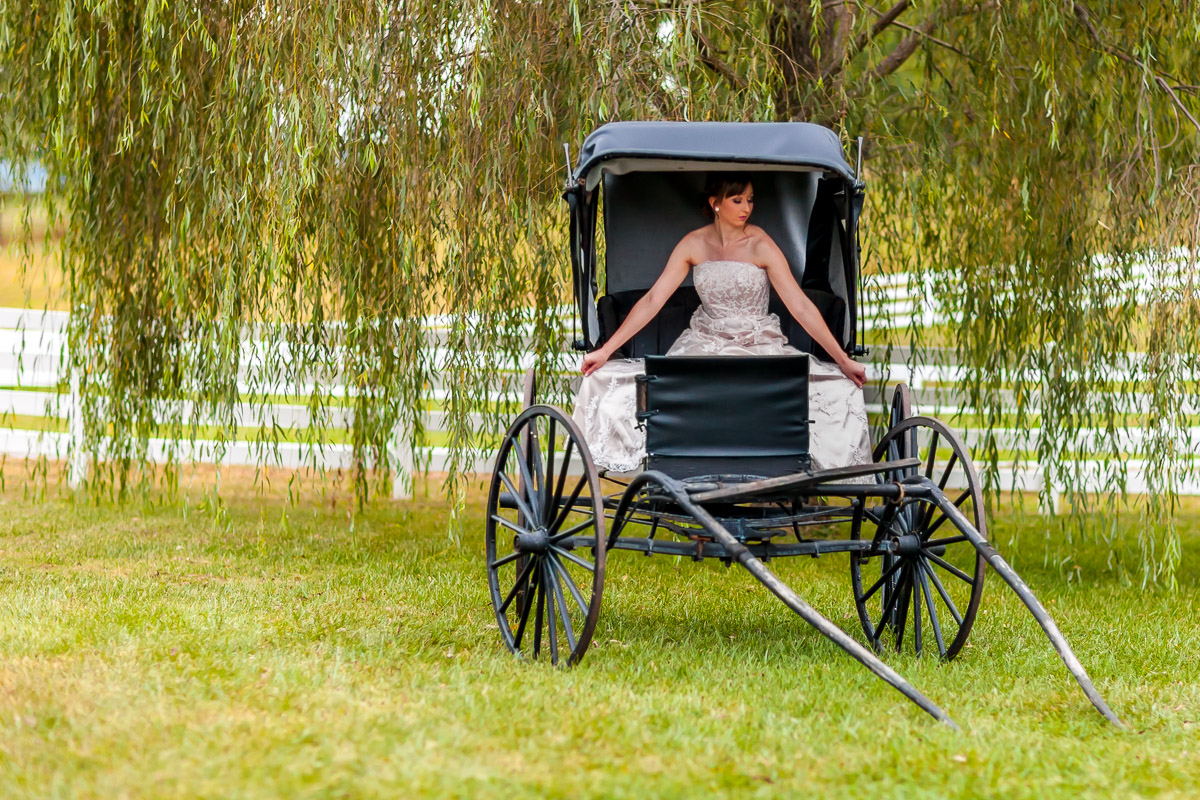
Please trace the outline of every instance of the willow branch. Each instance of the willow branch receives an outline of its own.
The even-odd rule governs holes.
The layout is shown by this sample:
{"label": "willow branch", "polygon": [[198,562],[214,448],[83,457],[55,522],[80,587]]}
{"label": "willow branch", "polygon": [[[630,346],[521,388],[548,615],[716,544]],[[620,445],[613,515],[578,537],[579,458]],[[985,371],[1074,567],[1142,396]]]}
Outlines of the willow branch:
{"label": "willow branch", "polygon": [[922,34],[916,27],[900,22],[895,22],[894,25],[899,28],[921,35],[930,42],[970,60],[975,61],[979,61],[980,59],[940,38],[936,37],[931,34]]}
{"label": "willow branch", "polygon": [[1144,61],[1114,46],[1104,42],[1096,25],[1092,20],[1090,11],[1080,2],[1073,2],[1073,9],[1076,17],[1099,48],[1105,52],[1125,62],[1136,66],[1152,77],[1154,81],[1169,97],[1178,110],[1200,131],[1200,123],[1182,101],[1163,75],[1153,69]]}
{"label": "willow branch", "polygon": [[691,32],[696,43],[700,60],[705,66],[722,77],[737,89],[745,89],[747,84],[744,78],[736,73],[726,62],[717,55],[719,51],[703,32],[694,28]]}
{"label": "willow branch", "polygon": [[896,4],[879,16],[871,28],[859,35],[852,45],[847,50],[845,58],[849,59],[861,51],[877,36],[894,22],[910,5],[910,0],[900,0]]}
{"label": "willow branch", "polygon": [[918,47],[923,39],[948,17],[953,15],[958,5],[953,2],[946,2],[914,28],[909,35],[870,72],[868,77],[872,80],[879,80],[893,73],[908,60]]}

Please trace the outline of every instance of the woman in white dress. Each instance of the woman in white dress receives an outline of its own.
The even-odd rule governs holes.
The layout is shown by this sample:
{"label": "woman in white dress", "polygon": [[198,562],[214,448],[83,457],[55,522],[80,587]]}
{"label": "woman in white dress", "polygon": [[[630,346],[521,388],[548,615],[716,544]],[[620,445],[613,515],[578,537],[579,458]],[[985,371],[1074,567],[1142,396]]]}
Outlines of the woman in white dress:
{"label": "woman in white dress", "polygon": [[781,250],[764,230],[747,222],[754,205],[753,185],[747,175],[720,174],[710,177],[706,193],[712,223],[689,233],[676,245],[662,274],[603,345],[587,355],[582,362],[583,379],[574,414],[598,467],[613,472],[637,471],[645,455],[645,434],[636,424],[636,376],[645,369],[642,359],[610,359],[614,353],[655,316],[691,271],[701,303],[688,326],[666,355],[774,355],[799,354],[782,333],[778,317],[768,313],[769,287],[773,287],[785,306],[815,342],[836,359],[836,365],[810,357],[810,453],[815,470],[870,463],[868,425],[861,388],[865,380],[865,368],[846,355],[815,306],[798,285]]}

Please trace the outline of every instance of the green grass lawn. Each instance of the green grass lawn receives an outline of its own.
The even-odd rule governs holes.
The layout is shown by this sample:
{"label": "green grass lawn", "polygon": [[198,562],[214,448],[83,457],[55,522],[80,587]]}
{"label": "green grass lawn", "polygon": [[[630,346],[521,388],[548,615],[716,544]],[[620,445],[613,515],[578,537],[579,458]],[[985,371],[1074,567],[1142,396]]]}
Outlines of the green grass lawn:
{"label": "green grass lawn", "polygon": [[[614,551],[596,640],[580,666],[569,670],[515,660],[502,649],[485,591],[479,502],[473,501],[461,543],[447,539],[447,507],[437,498],[377,507],[354,518],[329,498],[290,509],[271,499],[235,495],[220,515],[188,505],[120,510],[77,505],[66,499],[29,503],[11,479],[4,499],[0,562],[0,797],[661,797],[1193,797],[1200,793],[1200,513],[1188,511],[1179,591],[1141,591],[1111,569],[1101,546],[1079,548],[1070,562],[1046,563],[1045,519],[1006,513],[993,520],[993,538],[1048,606],[1103,693],[1130,728],[1117,731],[1092,710],[1016,597],[992,578],[969,647],[951,664],[893,654],[887,660],[964,726],[961,733],[941,727],[793,616],[742,570]],[[845,556],[771,562],[814,605],[858,637]]]}

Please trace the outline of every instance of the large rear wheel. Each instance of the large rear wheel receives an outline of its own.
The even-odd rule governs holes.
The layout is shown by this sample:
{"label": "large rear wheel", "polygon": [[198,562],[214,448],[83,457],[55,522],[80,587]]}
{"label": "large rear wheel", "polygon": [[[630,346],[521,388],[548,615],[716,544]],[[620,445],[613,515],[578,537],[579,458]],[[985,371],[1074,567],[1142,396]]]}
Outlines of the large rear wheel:
{"label": "large rear wheel", "polygon": [[[899,652],[907,646],[920,655],[931,643],[942,658],[951,659],[961,650],[974,623],[983,590],[985,561],[968,538],[948,522],[948,517],[928,501],[903,497],[898,504],[873,510],[871,523],[856,519],[850,536],[856,539],[865,531],[874,535],[879,549],[874,553],[851,553],[851,573],[856,608],[865,633],[875,647],[893,646]],[[938,419],[918,416],[901,419],[884,436],[873,454],[879,463],[919,457],[922,466],[892,470],[882,475],[884,481],[900,481],[920,473],[937,485],[985,538],[986,523],[981,484],[970,456],[960,439]]]}

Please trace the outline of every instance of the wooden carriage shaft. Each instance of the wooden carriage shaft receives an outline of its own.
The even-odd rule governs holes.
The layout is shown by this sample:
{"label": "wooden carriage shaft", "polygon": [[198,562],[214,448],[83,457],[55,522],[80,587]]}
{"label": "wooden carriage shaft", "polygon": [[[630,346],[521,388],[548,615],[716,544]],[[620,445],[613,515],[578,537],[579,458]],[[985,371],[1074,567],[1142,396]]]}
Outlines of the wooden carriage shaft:
{"label": "wooden carriage shaft", "polygon": [[753,554],[748,546],[740,542],[730,533],[702,506],[692,501],[677,481],[661,473],[649,471],[641,474],[630,484],[627,495],[652,482],[658,485],[685,511],[724,547],[729,557],[743,566],[790,609],[817,630],[935,719],[957,730],[958,726],[943,710],[916,689],[894,670],[838,626],[818,612],[771,572],[760,559]]}
{"label": "wooden carriage shaft", "polygon": [[[1013,590],[1030,611],[1049,639],[1052,645],[1093,706],[1107,719],[1120,727],[1124,725],[1099,694],[1088,675],[1052,619],[1030,589],[992,545],[948,497],[928,478],[917,475],[884,484],[826,484],[821,486],[821,494],[859,500],[874,498],[887,502],[892,510],[900,508],[906,501],[919,500],[931,503],[965,536],[993,569]],[[708,556],[700,548],[722,548],[724,558],[738,561],[791,609],[879,676],[935,718],[952,725],[950,717],[834,624],[815,611],[769,570],[755,551],[771,552],[770,548],[785,546],[768,543],[750,544],[740,541],[699,503],[690,498],[678,483],[660,474],[642,473],[643,483],[658,483],[664,497],[676,503],[711,535],[715,542],[676,542],[681,548],[694,546],[697,552],[681,550],[679,555]],[[862,546],[848,547],[846,551],[871,552],[879,549],[880,539],[874,541],[856,540]],[[667,542],[653,541],[655,551],[667,552]],[[645,550],[644,541],[631,540],[630,549]],[[609,547],[621,547],[619,538],[609,540]],[[797,547],[817,545],[817,542],[796,542]],[[839,545],[850,543],[836,540],[826,544]],[[892,515],[885,513],[885,521]]]}
{"label": "wooden carriage shaft", "polygon": [[950,520],[972,543],[988,564],[1013,590],[1029,610],[1044,632],[1065,665],[1094,707],[1108,720],[1119,727],[1125,727],[1096,689],[1086,671],[1075,655],[1054,621],[1027,585],[987,539],[982,536],[956,506],[925,478],[917,478],[914,483],[928,483],[929,487],[921,486],[924,490],[928,491],[939,508]]}

